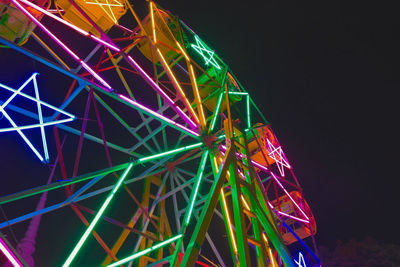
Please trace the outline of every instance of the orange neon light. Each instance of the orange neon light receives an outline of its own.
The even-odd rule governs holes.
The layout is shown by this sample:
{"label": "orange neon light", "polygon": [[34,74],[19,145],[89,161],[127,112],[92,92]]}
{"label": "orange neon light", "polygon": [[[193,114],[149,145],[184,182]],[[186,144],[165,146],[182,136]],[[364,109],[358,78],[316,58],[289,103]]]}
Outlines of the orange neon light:
{"label": "orange neon light", "polygon": [[272,262],[272,267],[277,267],[277,264],[275,258],[273,256],[272,250],[269,245],[268,239],[266,237],[264,233],[263,232],[263,237],[265,241],[268,246],[268,253],[270,258],[271,264]]}
{"label": "orange neon light", "polygon": [[183,90],[180,86],[178,82],[173,74],[166,61],[162,55],[161,51],[157,48],[157,52],[165,65],[168,72],[171,76],[175,84],[179,90],[187,105],[197,122],[199,123],[199,119],[193,109],[189,101],[186,97]]}
{"label": "orange neon light", "polygon": [[150,2],[150,11],[152,23],[153,37],[154,43],[158,42],[157,41],[156,36],[155,25],[154,18],[153,9],[153,5],[151,1]]}
{"label": "orange neon light", "polygon": [[[238,252],[238,251],[234,234],[232,226],[228,209],[225,197],[223,188],[221,188],[220,194],[222,199],[224,211],[226,215],[226,217],[228,221],[229,232],[230,234],[233,246],[233,249],[236,255]],[[215,157],[214,158],[214,163],[215,169],[218,169],[217,163]],[[222,160],[220,159],[219,159],[220,161]]]}
{"label": "orange neon light", "polygon": [[187,61],[191,61],[190,60],[188,56],[181,46],[180,45],[178,41],[176,41],[176,43],[178,47],[179,48],[186,59]]}
{"label": "orange neon light", "polygon": [[203,127],[204,126],[206,125],[206,121],[202,104],[201,103],[201,99],[197,85],[196,79],[195,76],[193,67],[190,63],[189,67],[190,69],[190,74],[191,74],[195,89],[195,93],[198,100],[198,104],[200,111],[200,116]]}
{"label": "orange neon light", "polygon": [[242,202],[243,202],[246,208],[246,209],[250,211],[250,208],[246,200],[242,194],[241,196]]}

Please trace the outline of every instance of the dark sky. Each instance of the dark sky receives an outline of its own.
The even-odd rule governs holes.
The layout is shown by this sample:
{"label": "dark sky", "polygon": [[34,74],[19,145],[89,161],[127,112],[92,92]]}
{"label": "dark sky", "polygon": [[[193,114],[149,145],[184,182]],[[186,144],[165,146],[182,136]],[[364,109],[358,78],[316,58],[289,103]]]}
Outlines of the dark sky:
{"label": "dark sky", "polygon": [[395,91],[399,89],[400,81],[398,77],[399,19],[395,8],[385,2],[347,1],[269,1],[195,1],[159,1],[160,5],[170,10],[191,26],[229,65],[240,81],[246,87],[271,123],[304,189],[307,198],[316,217],[318,228],[317,239],[320,245],[334,246],[338,239],[345,240],[370,236],[385,242],[399,242],[397,224],[399,177],[396,167],[398,144],[396,133],[398,106]]}

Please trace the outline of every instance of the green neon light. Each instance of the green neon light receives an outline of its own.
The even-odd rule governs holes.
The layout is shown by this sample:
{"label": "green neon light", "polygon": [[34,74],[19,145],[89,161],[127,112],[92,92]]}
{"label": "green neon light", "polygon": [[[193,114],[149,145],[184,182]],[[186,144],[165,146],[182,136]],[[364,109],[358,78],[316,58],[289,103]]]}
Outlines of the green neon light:
{"label": "green neon light", "polygon": [[180,234],[176,236],[161,242],[154,246],[141,251],[134,254],[124,259],[120,260],[116,262],[106,266],[106,267],[110,267],[119,266],[125,263],[133,260],[139,257],[148,253],[164,246],[182,237],[183,235],[184,234]]}
{"label": "green neon light", "polygon": [[205,65],[209,65],[210,64],[220,70],[221,68],[218,64],[214,57],[215,52],[211,50],[207,49],[207,45],[196,35],[195,34],[195,39],[197,44],[191,44],[192,47],[203,57],[205,61]]}
{"label": "green neon light", "polygon": [[195,148],[201,147],[203,144],[202,142],[187,146],[172,150],[164,152],[150,156],[138,159],[137,163],[144,163],[152,160],[170,155],[172,155],[185,151]]}
{"label": "green neon light", "polygon": [[248,95],[248,93],[246,92],[235,92],[229,91],[228,93],[231,95]]}
{"label": "green neon light", "polygon": [[206,150],[201,159],[199,172],[195,187],[194,191],[193,191],[194,193],[191,198],[191,201],[189,209],[186,220],[186,224],[188,224],[190,220],[194,205],[197,195],[202,178],[205,167],[206,162],[209,151],[207,150]]}
{"label": "green neon light", "polygon": [[119,188],[127,176],[127,175],[132,168],[133,167],[133,163],[131,163],[120,178],[112,191],[110,193],[98,212],[93,220],[90,224],[70,255],[67,259],[63,266],[64,267],[70,266],[71,263],[79,251],[99,220],[102,215],[114,196],[116,192]]}
{"label": "green neon light", "polygon": [[220,94],[217,104],[215,112],[213,117],[212,122],[210,129],[210,132],[213,131],[213,130],[215,126],[217,116],[219,112],[222,101],[222,98],[224,93],[223,90]]}

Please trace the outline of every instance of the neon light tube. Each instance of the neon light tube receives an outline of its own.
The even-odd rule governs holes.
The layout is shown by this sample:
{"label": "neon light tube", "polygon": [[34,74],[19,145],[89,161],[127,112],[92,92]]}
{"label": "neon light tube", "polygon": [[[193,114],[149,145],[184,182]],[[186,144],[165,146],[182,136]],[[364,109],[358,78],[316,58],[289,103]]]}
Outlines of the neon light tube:
{"label": "neon light tube", "polygon": [[186,221],[186,225],[188,224],[190,220],[194,205],[197,195],[202,178],[203,173],[205,169],[205,165],[207,161],[207,157],[209,152],[210,151],[206,150],[202,157],[200,164],[200,172],[196,181],[193,198],[192,197],[191,201],[188,214]]}
{"label": "neon light tube", "polygon": [[107,83],[95,72],[82,60],[80,60],[80,62],[85,69],[90,73],[98,80],[104,85],[108,88],[111,89],[112,89],[110,85],[107,84],[109,83]]}
{"label": "neon light tube", "polygon": [[309,220],[305,220],[297,217],[295,216],[290,215],[286,213],[279,211],[277,211],[277,213],[290,218],[301,222],[307,223],[311,222]]}
{"label": "neon light tube", "polygon": [[250,107],[250,98],[248,94],[247,95],[246,99],[247,113],[247,123],[249,129],[251,126]]}
{"label": "neon light tube", "polygon": [[191,130],[164,116],[155,112],[152,110],[146,107],[131,99],[130,99],[123,95],[119,94],[118,93],[118,97],[126,101],[144,111],[162,120],[179,128],[196,137],[197,137],[201,136],[197,133]]}
{"label": "neon light tube", "polygon": [[182,116],[182,119],[184,119],[188,125],[195,129],[197,129],[198,128],[196,124],[182,111],[166,93],[159,87],[157,83],[155,83],[153,79],[140,67],[138,63],[129,56],[127,56],[127,57],[137,70],[144,75],[147,80],[153,87],[155,89],[163,96],[176,111],[176,112]]}
{"label": "neon light tube", "polygon": [[243,202],[246,208],[246,209],[250,211],[250,208],[246,200],[242,194],[241,196],[242,202]]}
{"label": "neon light tube", "polygon": [[195,144],[183,147],[165,152],[164,152],[157,154],[151,156],[145,157],[138,159],[138,162],[143,163],[156,159],[162,157],[175,154],[189,150],[200,147],[204,144],[200,142]]}
{"label": "neon light tube", "polygon": [[61,46],[63,47],[65,51],[66,51],[73,57],[77,60],[79,61],[81,59],[73,52],[62,42],[50,31],[42,24],[29,12],[17,1],[15,0],[11,0],[13,3],[15,5],[27,16],[33,21],[55,41]]}
{"label": "neon light tube", "polygon": [[277,183],[285,193],[291,200],[300,211],[307,220],[309,220],[309,218],[296,202],[283,186],[279,181],[278,179],[273,172],[270,172],[272,176]]}
{"label": "neon light tube", "polygon": [[106,42],[86,31],[85,31],[69,22],[64,20],[61,18],[44,9],[26,0],[18,0],[21,2],[41,12],[71,28],[85,36],[89,36],[98,42],[99,42],[118,52],[120,51],[120,49],[111,44],[110,44]]}
{"label": "neon light tube", "polygon": [[[226,215],[228,227],[232,242],[233,249],[236,255],[238,252],[238,250],[235,238],[232,227],[230,217],[229,212],[226,201],[224,193],[223,187],[221,187],[220,193],[222,200],[223,204],[223,208]],[[218,169],[217,163],[214,156],[214,163],[215,169]],[[227,175],[229,175],[229,171],[228,170]]]}
{"label": "neon light tube", "polygon": [[206,124],[206,122],[203,108],[201,98],[201,96],[200,96],[194,71],[193,67],[189,62],[190,70],[190,75],[191,75],[195,90],[196,97],[198,100],[198,104],[200,111],[200,117],[203,125],[205,126]]}
{"label": "neon light tube", "polygon": [[189,57],[188,56],[181,46],[177,40],[176,43],[178,47],[188,62],[189,61],[190,61]]}
{"label": "neon light tube", "polygon": [[3,114],[12,125],[15,129],[20,135],[26,143],[36,155],[40,160],[40,161],[44,162],[44,160],[42,156],[40,154],[28,139],[23,133],[20,129],[17,129],[18,127],[8,114],[3,108],[2,111]]}
{"label": "neon light tube", "polygon": [[[47,103],[37,99],[24,93],[9,87],[5,85],[0,83],[0,87],[15,93],[22,96],[35,102],[39,102],[40,104],[56,111],[74,119],[75,119],[75,116],[65,111]],[[25,82],[23,86],[27,85],[26,84],[26,82]],[[5,109],[5,105],[3,103],[3,105]],[[28,81],[30,80],[29,78]]]}
{"label": "neon light tube", "polygon": [[186,105],[193,115],[197,122],[199,122],[199,120],[197,116],[185,94],[179,83],[173,73],[168,64],[164,58],[160,50],[157,47],[157,52],[160,57],[162,60],[168,73],[169,73],[173,80],[175,84],[182,96],[186,104]]}
{"label": "neon light tube", "polygon": [[[67,52],[74,58],[79,62],[82,63],[83,61],[71,50],[60,40],[50,31],[42,24],[28,11],[17,1],[15,0],[11,0],[13,3],[15,5],[38,26],[44,31],[57,43]],[[96,78],[100,78],[99,81],[107,87],[111,89],[111,88],[108,84],[96,74],[97,75],[94,75]],[[93,75],[94,72],[89,66],[85,64],[85,65],[82,66],[89,71]]]}
{"label": "neon light tube", "polygon": [[268,239],[266,237],[264,233],[263,232],[263,237],[268,247],[268,253],[270,258],[271,264],[272,262],[272,267],[276,267],[277,265],[275,258],[273,256],[272,250],[270,246],[269,245]]}
{"label": "neon light tube", "polygon": [[222,98],[224,93],[225,92],[221,91],[217,104],[214,116],[212,120],[211,127],[210,126],[210,131],[213,131],[216,121],[217,116],[219,112],[220,107],[222,102]]}
{"label": "neon light tube", "polygon": [[108,267],[112,267],[119,266],[125,263],[133,260],[139,257],[148,253],[164,246],[182,237],[184,235],[180,234],[176,236],[161,242],[156,245],[152,247],[136,253],[124,259],[118,261],[109,265],[106,266]]}
{"label": "neon light tube", "polygon": [[153,37],[154,43],[157,43],[157,41],[155,27],[154,17],[153,8],[152,2],[150,0],[149,4],[150,2],[150,10],[152,25]]}
{"label": "neon light tube", "polygon": [[67,259],[63,266],[64,267],[70,266],[71,263],[81,248],[88,237],[92,231],[107,207],[113,198],[116,192],[119,188],[127,176],[127,175],[132,168],[133,167],[133,163],[131,163],[120,178],[112,191],[110,193],[98,212],[95,217],[86,230],[84,234],[79,241],[70,255]]}
{"label": "neon light tube", "polygon": [[41,107],[40,103],[37,101],[40,100],[39,95],[39,93],[36,79],[33,79],[37,105],[39,119],[41,134],[42,138],[42,142],[45,156],[45,161],[48,162],[49,162],[49,157],[47,145],[46,137],[43,124],[43,119]]}
{"label": "neon light tube", "polygon": [[67,119],[59,120],[55,121],[38,124],[24,126],[20,126],[5,128],[0,129],[0,132],[9,132],[19,130],[23,130],[37,128],[59,124],[72,121],[74,120],[73,118],[69,118]]}
{"label": "neon light tube", "polygon": [[[268,171],[268,168],[261,164],[253,160],[251,160],[252,164],[259,168],[264,170],[267,171]],[[238,156],[241,160],[246,157],[244,155],[237,152],[236,151],[236,156]],[[226,151],[226,147],[225,145],[221,145],[221,148],[225,151]]]}
{"label": "neon light tube", "polygon": [[0,238],[0,251],[2,251],[2,252],[11,264],[15,267],[23,267],[23,265],[19,260],[14,254],[12,251],[1,237]]}

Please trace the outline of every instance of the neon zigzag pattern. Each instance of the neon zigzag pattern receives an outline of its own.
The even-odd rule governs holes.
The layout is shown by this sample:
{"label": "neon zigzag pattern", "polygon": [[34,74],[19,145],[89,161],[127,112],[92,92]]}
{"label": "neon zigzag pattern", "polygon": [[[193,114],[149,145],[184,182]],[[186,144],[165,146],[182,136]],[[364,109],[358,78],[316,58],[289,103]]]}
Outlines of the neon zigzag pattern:
{"label": "neon zigzag pattern", "polygon": [[[36,77],[39,73],[34,73],[16,90],[14,89],[1,83],[0,82],[0,87],[9,91],[14,92],[5,102],[1,104],[0,108],[0,112],[10,123],[13,127],[5,128],[0,128],[0,133],[4,132],[17,131],[18,133],[29,147],[42,162],[49,162],[49,157],[46,138],[45,131],[44,127],[69,122],[75,119],[75,116],[40,100],[38,87]],[[36,102],[39,122],[38,124],[34,124],[23,126],[18,126],[14,121],[9,115],[5,109],[7,106],[17,95],[21,96],[32,101]],[[43,146],[44,154],[44,158],[41,154],[33,145],[22,131],[28,129],[33,129],[35,128],[40,128]],[[68,117],[68,118],[60,120],[44,122],[43,117],[42,110],[42,106],[44,106],[62,114]],[[34,86],[35,92],[35,98],[26,94],[21,92],[32,80]]]}

